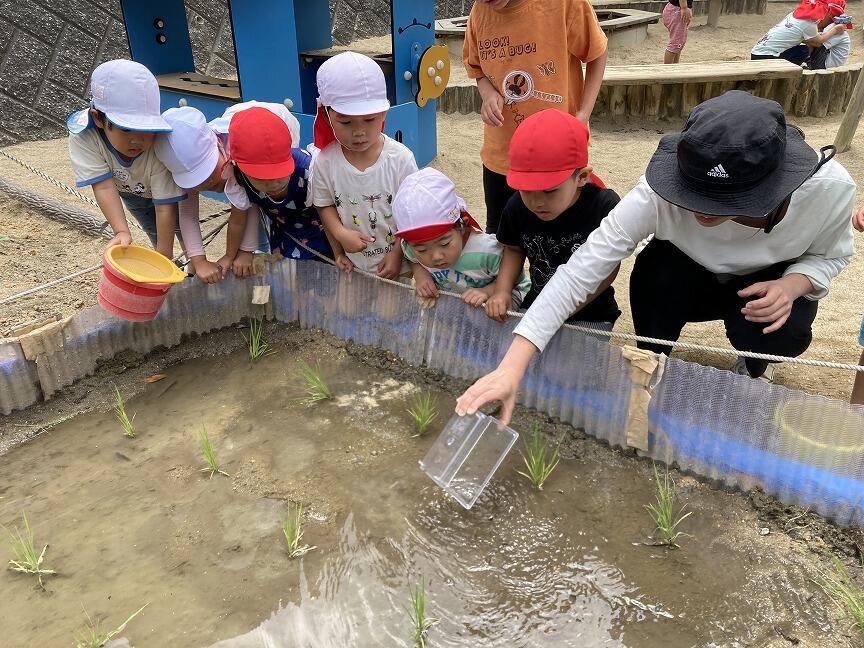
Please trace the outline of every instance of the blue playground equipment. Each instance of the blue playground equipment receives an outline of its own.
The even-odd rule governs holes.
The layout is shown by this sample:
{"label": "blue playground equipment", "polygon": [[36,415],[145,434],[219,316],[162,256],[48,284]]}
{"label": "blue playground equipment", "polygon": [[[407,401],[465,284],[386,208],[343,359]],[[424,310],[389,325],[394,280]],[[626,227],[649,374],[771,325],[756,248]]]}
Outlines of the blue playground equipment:
{"label": "blue playground equipment", "polygon": [[[210,119],[220,116],[230,104],[251,100],[284,103],[297,117],[301,125],[301,145],[311,142],[317,95],[315,77],[318,67],[334,52],[322,51],[332,47],[331,24],[328,0],[228,0],[237,67],[237,79],[223,79],[196,73],[184,4],[183,0],[120,0],[132,59],[148,67],[158,79],[162,93],[162,110],[179,104],[197,107]],[[434,0],[391,0],[392,53],[375,56],[386,76],[391,107],[384,132],[411,148],[420,167],[428,163],[436,156],[436,128],[434,100],[442,94],[449,78],[450,65],[447,48],[434,45]]]}

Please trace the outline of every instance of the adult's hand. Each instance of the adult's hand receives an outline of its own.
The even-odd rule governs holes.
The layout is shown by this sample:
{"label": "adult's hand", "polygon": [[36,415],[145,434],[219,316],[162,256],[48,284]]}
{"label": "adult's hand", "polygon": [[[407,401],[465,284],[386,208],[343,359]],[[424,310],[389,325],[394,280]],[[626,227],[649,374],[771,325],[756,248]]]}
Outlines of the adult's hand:
{"label": "adult's hand", "polygon": [[456,412],[461,416],[474,414],[483,404],[499,400],[502,404],[499,420],[505,425],[510,422],[514,408],[518,386],[537,348],[525,338],[517,335],[498,367],[494,371],[479,379],[457,399]]}
{"label": "adult's hand", "polygon": [[813,285],[805,275],[797,273],[792,273],[780,279],[757,283],[737,292],[740,298],[757,297],[747,303],[741,311],[747,321],[770,324],[762,330],[765,335],[779,330],[787,321],[795,300],[813,290]]}

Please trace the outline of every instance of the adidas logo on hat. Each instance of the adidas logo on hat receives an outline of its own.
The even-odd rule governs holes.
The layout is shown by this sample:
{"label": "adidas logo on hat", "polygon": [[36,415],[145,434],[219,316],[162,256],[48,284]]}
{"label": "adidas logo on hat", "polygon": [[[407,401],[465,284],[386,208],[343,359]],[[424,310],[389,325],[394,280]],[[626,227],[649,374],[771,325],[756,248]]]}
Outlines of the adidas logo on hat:
{"label": "adidas logo on hat", "polygon": [[722,178],[728,178],[730,177],[721,164],[719,164],[707,172],[707,175],[711,177]]}

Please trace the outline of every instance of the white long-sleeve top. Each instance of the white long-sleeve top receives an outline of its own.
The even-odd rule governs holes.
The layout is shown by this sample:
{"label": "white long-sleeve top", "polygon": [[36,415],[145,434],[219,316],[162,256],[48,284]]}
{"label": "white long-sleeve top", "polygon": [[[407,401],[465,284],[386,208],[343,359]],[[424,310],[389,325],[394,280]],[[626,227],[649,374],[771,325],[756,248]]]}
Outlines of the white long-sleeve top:
{"label": "white long-sleeve top", "polygon": [[785,217],[769,234],[730,220],[711,228],[699,225],[692,212],[666,202],[651,189],[644,176],[608,215],[565,265],[561,265],[513,332],[527,339],[541,351],[567,318],[591,295],[622,260],[631,255],[638,243],[653,233],[656,238],[671,242],[689,257],[713,273],[720,274],[745,275],[783,261],[794,261],[783,274],[800,273],[810,278],[814,290],[805,297],[815,301],[828,294],[832,279],[849,263],[854,252],[850,218],[854,203],[856,185],[843,166],[832,159],[794,193]]}

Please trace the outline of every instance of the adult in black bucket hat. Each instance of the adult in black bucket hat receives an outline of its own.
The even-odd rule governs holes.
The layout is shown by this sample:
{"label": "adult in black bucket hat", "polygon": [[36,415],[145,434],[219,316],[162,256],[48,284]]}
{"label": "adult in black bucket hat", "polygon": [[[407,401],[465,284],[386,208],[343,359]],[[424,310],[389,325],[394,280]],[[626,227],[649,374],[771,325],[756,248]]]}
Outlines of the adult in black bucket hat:
{"label": "adult in black bucket hat", "polygon": [[[519,383],[534,353],[542,350],[564,321],[589,300],[604,278],[644,240],[653,237],[637,257],[631,276],[630,300],[636,334],[675,342],[687,322],[723,320],[730,343],[738,350],[797,357],[809,347],[818,301],[828,293],[832,279],[848,264],[854,251],[850,222],[856,184],[827,147],[818,153],[806,144],[799,129],[788,125],[778,103],[734,90],[695,107],[681,132],[663,137],[642,178],[554,276],[514,330],[514,340],[498,368],[475,383],[456,403],[459,414],[471,413],[486,401],[502,400],[502,420],[509,420]],[[732,369],[758,378],[766,371],[766,362],[740,359]],[[640,343],[640,347],[668,353],[672,346]]]}

